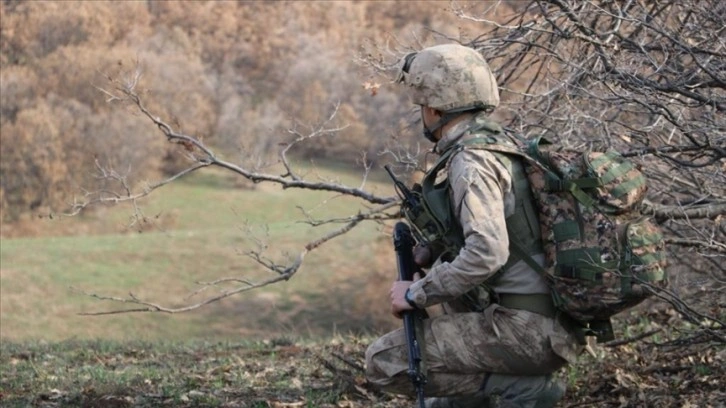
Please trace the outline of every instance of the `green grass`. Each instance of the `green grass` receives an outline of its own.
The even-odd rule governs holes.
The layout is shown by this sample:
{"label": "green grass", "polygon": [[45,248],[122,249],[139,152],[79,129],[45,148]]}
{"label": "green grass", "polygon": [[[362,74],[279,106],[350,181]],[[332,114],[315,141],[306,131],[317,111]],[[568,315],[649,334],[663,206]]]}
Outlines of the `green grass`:
{"label": "green grass", "polygon": [[[320,358],[330,358],[329,347],[318,347],[288,342],[159,342],[65,341],[51,344],[35,343],[4,343],[0,348],[0,399],[3,407],[50,406],[77,406],[96,407],[117,406],[154,407],[161,406],[188,407],[250,406],[269,407],[269,400],[282,403],[303,402],[298,406],[317,407],[338,402],[346,391],[333,373],[320,365]],[[359,342],[353,341],[359,348],[355,350],[358,358],[362,357]]]}
{"label": "green grass", "polygon": [[[307,241],[325,234],[331,227],[313,228],[303,223],[298,206],[308,209],[318,218],[353,214],[362,207],[360,202],[325,193],[260,186],[255,190],[239,188],[228,174],[211,171],[167,186],[141,203],[152,222],[128,228],[129,206],[111,207],[79,217],[38,220],[44,236],[0,240],[0,406],[7,407],[223,407],[388,408],[411,407],[412,400],[381,394],[365,382],[361,368],[365,349],[375,332],[401,325],[387,314],[387,289],[396,272],[389,233],[369,223],[307,255],[304,266],[291,281],[240,295],[185,314],[126,314],[92,317],[78,314],[113,309],[124,305],[101,302],[71,291],[71,286],[101,294],[125,297],[129,292],[169,307],[198,301],[215,289],[187,298],[198,287],[194,282],[233,276],[260,280],[270,275],[239,252],[255,248],[251,236],[269,235],[270,257],[282,261],[286,252],[296,253]],[[562,406],[716,406],[723,401],[724,352],[709,344],[659,348],[639,341],[612,349],[596,348],[597,359],[584,354],[576,364],[561,373],[571,387]],[[647,341],[670,340],[675,334],[671,314],[651,312],[647,319],[621,314],[616,329],[619,337],[633,336],[658,326],[665,329]],[[325,171],[351,185],[359,185],[355,172],[337,166]],[[393,193],[386,178],[376,178],[369,186],[385,195]]]}
{"label": "green grass", "polygon": [[[357,297],[375,268],[370,260],[386,249],[387,239],[375,224],[365,224],[306,256],[303,268],[290,281],[230,298],[197,311],[178,315],[140,314],[91,317],[78,314],[121,308],[125,305],[102,302],[72,291],[71,287],[104,295],[126,297],[132,291],[137,297],[170,307],[197,302],[219,289],[212,288],[191,298],[186,297],[200,287],[194,283],[228,277],[245,277],[257,281],[273,276],[241,253],[257,248],[253,238],[264,239],[271,245],[266,255],[280,263],[300,251],[305,243],[330,231],[336,226],[311,227],[303,222],[304,216],[298,207],[304,208],[317,218],[351,215],[363,207],[359,201],[329,193],[296,189],[283,190],[276,186],[262,184],[253,189],[238,188],[232,175],[209,170],[164,187],[142,202],[142,210],[152,220],[139,231],[128,225],[131,207],[120,205],[80,217],[40,220],[49,236],[9,239],[3,238],[0,247],[0,340],[27,340],[102,339],[134,340],[257,337],[298,329],[309,335],[326,335],[338,330],[348,331],[365,324],[367,317],[350,317],[354,310],[339,309]],[[351,185],[360,185],[357,171],[334,167],[326,177],[336,177]],[[385,196],[393,193],[388,182],[376,181],[367,188]],[[93,230],[95,235],[53,236],[54,228],[64,232],[70,230]],[[391,262],[391,277],[396,272]]]}
{"label": "green grass", "polygon": [[[262,341],[244,339],[205,341],[198,340],[146,341],[69,340],[51,343],[31,341],[20,343],[4,341],[0,344],[0,405],[4,407],[211,407],[400,408],[413,406],[412,399],[383,394],[365,380],[363,369],[365,350],[372,338],[356,336],[334,336],[325,340],[313,341],[289,334]],[[597,359],[584,354],[575,365],[559,373],[568,379],[568,392],[560,406],[598,407],[603,406],[711,407],[721,406],[724,400],[723,383],[726,369],[722,362],[722,349],[703,345],[692,348],[655,348],[644,343],[633,343],[611,349],[596,349]]]}

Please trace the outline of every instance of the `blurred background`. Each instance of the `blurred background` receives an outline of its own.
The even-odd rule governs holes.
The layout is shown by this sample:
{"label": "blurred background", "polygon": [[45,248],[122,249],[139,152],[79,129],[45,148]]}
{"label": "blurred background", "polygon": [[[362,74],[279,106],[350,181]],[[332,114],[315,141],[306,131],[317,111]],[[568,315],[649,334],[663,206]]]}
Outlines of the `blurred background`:
{"label": "blurred background", "polygon": [[[191,164],[182,146],[168,143],[154,125],[131,105],[111,101],[103,90],[114,88],[112,81],[129,81],[137,69],[142,73],[137,88],[147,108],[183,133],[199,137],[223,159],[274,173],[279,145],[295,137],[285,130],[319,123],[338,107],[332,126],[346,126],[335,135],[297,146],[293,154],[304,174],[360,184],[363,153],[369,162],[378,160],[388,144],[417,144],[419,131],[411,129],[412,106],[364,61],[394,60],[403,44],[432,43],[437,31],[456,38],[475,26],[447,12],[447,2],[371,2],[349,1],[301,2],[175,2],[3,1],[2,6],[0,96],[0,209],[2,216],[1,339],[92,337],[248,336],[293,331],[306,335],[391,328],[386,303],[376,303],[396,274],[387,234],[375,226],[365,227],[324,253],[309,256],[303,271],[289,283],[232,299],[182,317],[137,315],[97,317],[77,316],[79,312],[104,310],[104,304],[75,292],[69,287],[122,297],[129,293],[170,306],[200,299],[209,291],[188,299],[199,281],[231,276],[254,276],[257,266],[241,253],[248,247],[246,228],[260,228],[254,236],[268,235],[278,254],[294,251],[317,234],[297,222],[304,218],[298,206],[321,216],[346,213],[362,204],[343,198],[248,183],[238,176],[211,171],[193,175],[141,202],[142,206],[93,207],[72,218],[59,216],[87,193],[112,187],[100,176],[100,167],[118,172],[134,189],[164,178]],[[389,180],[376,172],[365,187],[384,195],[393,194]]]}

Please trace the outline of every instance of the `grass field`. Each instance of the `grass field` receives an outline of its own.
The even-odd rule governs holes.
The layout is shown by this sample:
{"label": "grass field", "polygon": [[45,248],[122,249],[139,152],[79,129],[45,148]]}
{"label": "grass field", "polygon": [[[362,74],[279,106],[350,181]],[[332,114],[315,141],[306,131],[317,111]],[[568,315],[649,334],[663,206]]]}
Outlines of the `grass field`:
{"label": "grass field", "polygon": [[[267,278],[269,274],[242,253],[257,247],[253,238],[266,240],[271,245],[267,255],[281,262],[301,250],[305,243],[335,226],[312,227],[302,222],[305,218],[298,206],[318,218],[353,214],[362,207],[360,202],[328,193],[303,190],[283,190],[276,186],[261,184],[252,189],[241,188],[231,174],[207,171],[164,187],[142,202],[142,209],[151,223],[129,227],[132,207],[121,205],[80,217],[36,220],[39,237],[3,238],[0,250],[0,340],[24,340],[105,339],[128,340],[231,338],[257,338],[292,332],[305,336],[325,336],[338,332],[371,330],[372,316],[354,313],[366,311],[360,299],[367,285],[388,266],[377,258],[386,256],[388,237],[374,224],[362,225],[307,256],[303,268],[290,281],[227,299],[194,312],[182,314],[133,314],[91,317],[78,313],[102,311],[125,306],[96,300],[75,292],[71,288],[112,296],[125,297],[130,292],[143,299],[169,306],[195,303],[218,290],[213,288],[188,298],[199,286],[194,283],[227,277]],[[325,175],[355,186],[360,184],[359,173],[341,167],[325,169]],[[393,194],[389,183],[381,178],[368,184],[366,188],[382,195]],[[395,266],[391,258],[390,269],[391,280],[395,275]],[[314,178],[313,168],[308,168],[309,175]]]}
{"label": "grass field", "polygon": [[[233,341],[115,341],[3,342],[0,346],[0,406],[9,408],[40,407],[135,407],[320,408],[409,408],[415,405],[411,399],[382,393],[366,381],[363,369],[365,349],[372,338],[360,336],[334,336],[314,342],[284,338],[274,338],[262,341],[237,340]],[[722,408],[726,400],[723,384],[726,373],[723,350],[705,344],[692,346],[658,347],[639,342],[607,349],[597,348],[597,358],[583,354],[577,364],[557,373],[568,382],[568,392],[559,407],[613,408],[617,407]]]}
{"label": "grass field", "polygon": [[[363,363],[366,346],[377,333],[401,325],[387,313],[387,291],[396,271],[389,231],[374,224],[363,225],[306,256],[304,267],[290,281],[236,296],[185,314],[126,314],[91,317],[78,314],[120,308],[124,305],[102,302],[69,290],[73,287],[100,294],[124,297],[130,292],[141,298],[170,306],[197,302],[215,289],[188,298],[198,287],[194,282],[233,276],[260,280],[268,275],[241,253],[254,248],[254,239],[269,235],[271,257],[284,261],[286,251],[295,253],[310,239],[323,235],[330,227],[313,228],[302,222],[301,206],[318,218],[351,214],[362,208],[359,202],[322,193],[260,185],[255,189],[243,188],[225,173],[205,172],[161,189],[141,204],[151,223],[129,227],[129,206],[106,208],[80,217],[37,220],[22,225],[4,226],[0,249],[0,407],[86,407],[401,408],[414,405],[410,399],[383,394],[364,380]],[[723,385],[726,374],[726,354],[710,340],[687,339],[692,328],[677,319],[672,309],[661,307],[631,317],[624,315],[615,320],[617,337],[635,336],[657,328],[657,334],[642,341],[595,349],[596,357],[584,354],[576,365],[560,372],[570,387],[562,407],[726,407]],[[325,171],[351,185],[360,184],[355,172],[332,166]],[[369,187],[383,195],[393,194],[389,182],[382,177],[372,180]],[[33,232],[18,238],[18,228]]]}

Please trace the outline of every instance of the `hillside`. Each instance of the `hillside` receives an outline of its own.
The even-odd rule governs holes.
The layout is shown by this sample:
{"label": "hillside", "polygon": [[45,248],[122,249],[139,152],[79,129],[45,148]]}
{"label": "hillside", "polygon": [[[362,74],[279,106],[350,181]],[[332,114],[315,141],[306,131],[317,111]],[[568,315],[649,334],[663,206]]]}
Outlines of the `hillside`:
{"label": "hillside", "polygon": [[[644,211],[662,227],[667,245],[669,289],[615,320],[616,342],[595,346],[574,366],[560,372],[571,387],[563,407],[726,407],[726,221],[726,44],[723,40],[726,3],[719,0],[603,1],[214,1],[4,1],[0,5],[0,407],[368,407],[389,408],[410,407],[412,401],[379,393],[366,383],[361,369],[366,346],[377,335],[402,325],[388,311],[388,289],[397,272],[391,241],[391,222],[398,216],[393,186],[381,166],[391,162],[407,184],[433,159],[420,133],[420,113],[392,82],[391,69],[404,53],[441,42],[462,42],[484,54],[496,76],[503,102],[492,116],[511,131],[533,139],[545,135],[557,149],[617,150],[631,159],[649,180]],[[215,296],[226,297],[203,307],[194,307]],[[199,169],[170,181],[188,168]]]}
{"label": "hillside", "polygon": [[[338,106],[334,125],[345,126],[335,137],[320,138],[301,152],[309,157],[358,160],[362,152],[373,158],[394,140],[409,140],[402,119],[410,109],[406,100],[360,61],[365,58],[393,59],[408,40],[434,41],[435,32],[458,37],[477,24],[460,21],[446,10],[448,4],[435,1],[399,2],[336,1],[332,2],[195,2],[181,1],[109,2],[76,0],[72,1],[3,1],[0,5],[2,24],[0,32],[0,158],[3,181],[0,185],[0,207],[3,223],[65,210],[69,202],[83,191],[98,189],[98,165],[124,173],[131,185],[177,171],[190,163],[183,148],[156,136],[157,129],[134,112],[128,104],[109,97],[109,91],[136,78],[149,109],[186,133],[204,139],[220,156],[243,162],[265,160],[277,154],[277,145],[291,140],[288,128],[317,125]],[[374,97],[365,83],[379,83]],[[390,49],[379,49],[377,44],[390,44]]]}
{"label": "hillside", "polygon": [[[279,337],[260,342],[155,343],[129,342],[121,344],[106,341],[88,342],[71,341],[49,344],[17,344],[4,342],[0,349],[0,404],[4,407],[139,407],[334,408],[409,408],[413,401],[380,393],[367,384],[362,371],[364,350],[370,339],[341,336],[325,342],[313,343],[288,337]],[[598,352],[598,357],[583,356],[575,367],[561,373],[567,380],[569,391],[561,407],[683,407],[720,408],[726,404],[726,393],[723,389],[726,368],[724,351],[702,346],[683,348],[676,345],[655,349],[633,342]]]}
{"label": "hillside", "polygon": [[[296,226],[296,212],[287,205],[313,207],[325,200],[324,212],[348,211],[350,204],[313,193],[297,193],[281,201],[279,189],[240,190],[232,188],[234,181],[214,172],[179,183],[144,204],[146,212],[164,214],[143,228],[124,231],[129,209],[115,206],[93,217],[38,221],[47,237],[3,239],[0,275],[0,404],[4,407],[301,407],[409,408],[412,401],[382,394],[368,385],[361,370],[365,349],[376,333],[398,327],[400,322],[388,316],[385,297],[395,270],[388,236],[375,228],[364,228],[343,240],[330,243],[326,252],[309,259],[306,268],[287,283],[212,305],[193,313],[172,316],[141,314],[95,317],[77,315],[113,307],[69,290],[69,285],[118,296],[130,291],[170,305],[187,299],[195,280],[218,277],[225,270],[251,274],[236,249],[242,242],[244,216],[266,209],[252,219],[252,231],[266,222],[273,237],[280,231],[300,230],[300,235],[289,243],[293,249],[310,234]],[[577,365],[561,372],[571,388],[562,407],[723,407],[726,397],[722,388],[726,354],[710,340],[684,320],[668,305],[653,301],[615,319],[619,345],[593,346],[596,358],[584,353]],[[356,174],[331,165],[338,177],[354,179]],[[121,228],[114,233],[92,230],[100,225]],[[67,236],[69,222],[84,235]],[[372,180],[373,186],[390,189],[388,182]]]}

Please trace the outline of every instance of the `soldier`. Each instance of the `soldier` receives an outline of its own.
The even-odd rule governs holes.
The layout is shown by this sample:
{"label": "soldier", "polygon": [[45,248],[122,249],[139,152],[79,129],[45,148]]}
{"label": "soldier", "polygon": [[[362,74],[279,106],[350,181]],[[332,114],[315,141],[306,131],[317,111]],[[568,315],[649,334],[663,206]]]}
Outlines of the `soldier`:
{"label": "soldier", "polygon": [[[402,59],[398,79],[408,90],[415,104],[420,105],[424,136],[435,144],[434,150],[441,157],[425,177],[435,181],[428,184],[444,192],[445,212],[452,214],[454,237],[441,237],[415,249],[416,264],[429,269],[424,277],[416,281],[395,281],[390,291],[392,313],[397,316],[407,310],[441,304],[446,313],[423,321],[423,351],[428,381],[425,387],[427,407],[553,407],[564,395],[565,385],[553,375],[556,370],[573,361],[582,349],[581,342],[567,321],[556,313],[545,279],[510,250],[512,240],[538,263],[544,263],[537,216],[522,165],[516,159],[481,148],[467,148],[467,140],[487,138],[493,143],[511,143],[499,125],[487,118],[500,101],[494,76],[484,58],[476,50],[457,44],[432,46]],[[387,391],[412,395],[413,388],[407,376],[408,362],[406,339],[400,328],[377,339],[366,351],[367,378]],[[453,249],[450,242],[460,242]],[[431,208],[442,204],[429,203]]]}

